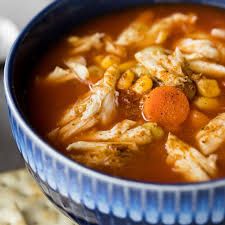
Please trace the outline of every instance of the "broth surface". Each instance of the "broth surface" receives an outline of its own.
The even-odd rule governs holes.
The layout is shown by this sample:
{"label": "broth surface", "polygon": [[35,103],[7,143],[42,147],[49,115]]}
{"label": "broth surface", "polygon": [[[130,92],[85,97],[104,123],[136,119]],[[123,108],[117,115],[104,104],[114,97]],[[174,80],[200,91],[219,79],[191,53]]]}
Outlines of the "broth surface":
{"label": "broth surface", "polygon": [[[65,58],[71,57],[70,46],[65,37],[46,53],[34,69],[32,73],[32,78],[28,86],[27,104],[30,120],[32,125],[43,138],[48,141],[46,137],[47,133],[56,128],[57,124],[65,110],[71,105],[75,103],[77,99],[89,90],[89,86],[76,80],[61,85],[47,84],[37,85],[36,81],[53,71],[56,66],[63,66]],[[101,32],[109,34],[115,39],[121,32],[126,27],[144,10],[149,9],[154,13],[155,18],[159,19],[178,12],[185,13],[194,13],[198,16],[197,25],[200,31],[209,33],[211,29],[216,27],[225,28],[225,10],[210,7],[195,5],[158,5],[156,6],[134,9],[129,9],[125,11],[118,12],[95,19],[79,26],[75,28],[71,34],[81,36]],[[169,183],[186,181],[182,175],[175,173],[172,169],[166,162],[167,154],[165,150],[166,135],[163,139],[156,141],[141,148],[140,152],[125,165],[119,168],[108,167],[104,166],[95,167],[95,169],[111,175],[140,181]],[[119,101],[121,104],[114,123],[126,119],[137,119],[144,122],[141,112],[136,103],[140,99],[130,98],[128,106],[124,102],[126,98],[121,91]],[[173,131],[176,136],[187,143],[197,148],[195,137],[197,130],[189,126],[188,122],[183,122],[181,129]],[[221,107],[210,112],[204,112],[210,119],[225,111],[225,80],[218,79],[222,93],[219,98]],[[219,172],[216,178],[225,177],[225,144],[223,144],[217,152],[219,157],[217,163]],[[180,33],[172,35],[164,45],[164,47],[171,49],[172,45],[176,39],[180,38]],[[69,155],[64,146],[52,143],[57,149],[67,155]],[[86,55],[88,63],[92,61],[92,54]],[[132,59],[133,51],[128,55],[127,60]],[[196,108],[193,103],[190,103],[191,110]]]}

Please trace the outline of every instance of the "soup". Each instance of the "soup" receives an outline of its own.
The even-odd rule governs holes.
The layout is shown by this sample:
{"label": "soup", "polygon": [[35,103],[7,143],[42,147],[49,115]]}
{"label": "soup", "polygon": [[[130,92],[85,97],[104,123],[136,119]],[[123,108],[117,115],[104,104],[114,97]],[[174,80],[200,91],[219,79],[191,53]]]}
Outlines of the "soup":
{"label": "soup", "polygon": [[225,15],[223,10],[211,7],[192,5],[158,5],[147,8],[131,9],[104,16],[79,27],[49,50],[34,69],[28,90],[28,104],[29,117],[33,126],[42,137],[59,151],[74,160],[91,168],[114,176],[148,182],[200,182],[225,176],[225,49]]}

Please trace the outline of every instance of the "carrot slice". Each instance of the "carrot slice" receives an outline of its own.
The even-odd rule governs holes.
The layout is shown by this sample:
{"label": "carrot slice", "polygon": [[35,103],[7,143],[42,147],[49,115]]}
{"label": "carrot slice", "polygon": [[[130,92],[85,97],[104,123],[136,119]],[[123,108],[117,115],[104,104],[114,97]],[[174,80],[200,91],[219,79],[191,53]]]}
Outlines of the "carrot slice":
{"label": "carrot slice", "polygon": [[169,86],[165,86],[161,87],[158,87],[151,91],[149,95],[145,98],[144,104],[143,111],[145,119],[151,121],[156,122],[163,126],[167,128],[172,127],[177,127],[185,121],[188,116],[190,109],[188,100],[184,93],[179,89],[175,87]]}
{"label": "carrot slice", "polygon": [[210,120],[205,114],[197,110],[193,109],[194,110],[191,110],[189,115],[186,121],[188,126],[195,129],[199,129],[205,126]]}

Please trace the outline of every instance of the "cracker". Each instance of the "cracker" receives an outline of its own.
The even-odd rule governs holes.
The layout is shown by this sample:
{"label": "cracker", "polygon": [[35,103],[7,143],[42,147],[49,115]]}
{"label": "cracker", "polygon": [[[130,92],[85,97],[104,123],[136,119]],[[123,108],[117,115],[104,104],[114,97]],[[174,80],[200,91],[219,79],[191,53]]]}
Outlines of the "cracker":
{"label": "cracker", "polygon": [[[68,218],[55,209],[48,199],[44,196],[27,171],[23,169],[21,170],[0,174],[0,219],[7,209],[13,205],[17,205],[21,213],[24,218],[25,224],[30,225],[73,225]],[[24,224],[11,223],[10,217],[7,225],[22,225]],[[3,224],[0,222],[1,225]]]}
{"label": "cracker", "polygon": [[7,207],[1,208],[0,209],[0,224],[3,225],[27,225],[24,218],[22,214],[18,208],[15,204],[13,204]]}
{"label": "cracker", "polygon": [[25,169],[21,169],[19,170],[10,172],[2,173],[0,176],[0,188],[1,186],[5,186],[9,187],[9,188],[19,192],[24,195],[29,196],[38,195],[42,194],[39,188],[35,182]]}

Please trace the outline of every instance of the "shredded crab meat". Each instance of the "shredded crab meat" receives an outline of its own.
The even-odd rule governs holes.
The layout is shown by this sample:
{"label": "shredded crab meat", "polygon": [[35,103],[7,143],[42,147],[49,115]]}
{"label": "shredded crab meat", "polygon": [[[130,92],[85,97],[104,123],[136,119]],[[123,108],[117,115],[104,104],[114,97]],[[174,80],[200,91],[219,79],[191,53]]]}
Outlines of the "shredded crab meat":
{"label": "shredded crab meat", "polygon": [[171,51],[158,46],[152,46],[136,53],[135,56],[136,60],[140,63],[149,71],[151,78],[157,82],[161,86],[174,86],[180,88],[186,95],[190,100],[195,96],[196,90],[196,86],[190,77],[192,73],[189,68],[185,57],[177,47],[173,53]]}
{"label": "shredded crab meat", "polygon": [[108,38],[105,38],[105,51],[108,53],[116,55],[120,57],[122,57],[122,58],[127,56],[127,52],[125,47],[113,41],[112,40],[110,37],[106,37]]}
{"label": "shredded crab meat", "polygon": [[135,44],[140,41],[143,40],[149,28],[148,27],[148,23],[151,23],[152,20],[154,15],[153,14],[151,11],[146,11],[138,16],[125,30],[121,33],[117,39],[116,43],[120,45],[128,46],[129,45]]}
{"label": "shredded crab meat", "polygon": [[77,79],[81,81],[87,81],[89,77],[89,72],[86,66],[87,63],[85,58],[81,56],[76,56],[78,57],[71,58],[65,61],[65,65],[69,68],[68,69],[64,69],[60,67],[57,66],[44,80],[45,82],[54,83],[62,83],[67,82],[72,80]]}
{"label": "shredded crab meat", "polygon": [[[70,109],[68,109],[67,114],[65,114],[60,123],[61,127],[57,128],[57,132],[53,132],[56,136],[56,138],[58,137],[62,140],[68,139],[79,133],[84,131],[92,127],[98,123],[101,123],[105,125],[111,122],[115,115],[117,103],[116,96],[115,86],[120,74],[118,67],[114,65],[109,68],[105,73],[103,79],[94,85],[92,87],[91,91],[83,101],[79,101]],[[52,138],[52,131],[50,134],[51,138]],[[66,122],[63,125],[62,121]]]}
{"label": "shredded crab meat", "polygon": [[[68,153],[72,155],[70,156],[77,161],[81,163],[85,163],[85,165],[98,168],[101,166],[109,168],[109,167],[115,169],[119,168],[123,166],[132,159],[133,156],[138,153],[138,148],[135,143],[132,142],[126,143],[106,142],[108,143],[100,142],[80,142],[82,141],[71,144],[68,148],[70,149],[67,149]],[[85,147],[88,146],[88,149]]]}
{"label": "shredded crab meat", "polygon": [[225,29],[217,28],[215,28],[211,30],[211,35],[216,38],[223,40],[225,40]]}
{"label": "shredded crab meat", "polygon": [[186,38],[179,41],[178,46],[180,49],[182,51],[186,53],[194,53],[198,54],[204,58],[213,60],[218,61],[220,60],[220,52],[219,50],[213,42],[209,40],[197,40],[189,38]]}
{"label": "shredded crab meat", "polygon": [[137,123],[137,122],[130,120],[124,120],[124,121],[117,123],[112,129],[104,131],[98,131],[90,132],[90,133],[86,135],[85,139],[89,140],[98,141],[105,141],[112,140],[119,137],[119,136],[123,134],[128,130],[138,124]]}
{"label": "shredded crab meat", "polygon": [[48,75],[44,80],[45,82],[52,83],[62,83],[70,81],[74,79],[76,79],[76,75],[69,70],[66,70],[62,68],[57,66],[53,71],[49,74]]}
{"label": "shredded crab meat", "polygon": [[197,182],[206,181],[216,176],[217,172],[217,167],[216,163],[217,159],[217,156],[212,154],[208,158],[203,155],[196,149],[187,144],[179,139],[174,135],[173,134],[169,134],[168,139],[166,143],[166,150],[168,155],[167,159],[167,163],[172,167],[175,172],[179,173],[183,176],[184,176],[186,180],[193,182]]}
{"label": "shredded crab meat", "polygon": [[191,82],[191,81],[183,72],[182,68],[185,64],[185,60],[181,52],[177,48],[171,55],[171,52],[167,50],[157,46],[153,46],[136,53],[135,57],[139,63],[140,63],[147,68],[153,78],[154,78],[161,83],[160,84],[167,86],[180,86],[184,85],[187,81]]}
{"label": "shredded crab meat", "polygon": [[195,23],[197,19],[197,15],[187,15],[180,13],[176,13],[167,17],[155,22],[152,26],[148,25],[150,20],[152,24],[153,16],[153,15],[149,14],[149,17],[145,16],[146,18],[144,20],[139,18],[131,24],[128,28],[124,30],[118,38],[116,43],[123,45],[127,45],[136,44],[142,46],[146,46],[152,44],[161,44],[165,42],[167,40],[171,33],[173,33],[178,27],[185,32],[187,29]]}
{"label": "shredded crab meat", "polygon": [[[125,120],[117,124],[111,129],[110,130],[90,132],[85,138],[85,139],[95,141],[106,141],[127,142],[134,142],[138,145],[143,145],[151,143],[153,140],[163,136],[163,130],[154,123],[147,123],[140,125],[137,122],[129,120]],[[156,137],[155,133],[154,132],[156,129],[159,134],[160,132],[160,137]]]}
{"label": "shredded crab meat", "polygon": [[71,43],[74,47],[73,51],[71,52],[75,54],[87,52],[91,50],[92,49],[100,49],[104,46],[103,39],[105,35],[104,33],[95,33],[95,34],[88,36],[82,37],[82,38],[75,36],[73,36],[68,39],[69,43]]}
{"label": "shredded crab meat", "polygon": [[193,60],[189,61],[189,66],[191,70],[197,73],[200,73],[205,75],[209,77],[216,78],[224,78],[225,76],[225,66],[216,63],[204,61],[202,60]]}
{"label": "shredded crab meat", "polygon": [[220,114],[209,122],[209,123],[198,132],[196,136],[196,139],[200,148],[202,152],[206,155],[210,154],[218,150],[218,149],[225,141],[225,113],[221,113],[223,114]]}
{"label": "shredded crab meat", "polygon": [[70,59],[64,63],[66,64],[66,65],[77,78],[82,81],[87,81],[89,77],[89,71],[85,64],[86,64],[86,60],[84,58],[80,58],[79,60]]}
{"label": "shredded crab meat", "polygon": [[[208,114],[199,113],[208,119],[203,125],[199,125],[202,129],[193,134],[198,149],[186,143],[173,134],[166,132],[155,123],[145,121],[149,119],[143,115],[148,108],[146,101],[151,90],[158,86],[169,86],[176,87],[183,91],[186,96],[190,100],[190,110],[197,106],[200,111],[210,108],[222,109],[219,103],[223,93],[217,79],[225,78],[225,29],[215,28],[208,32],[197,31],[197,16],[193,14],[176,13],[160,19],[154,18],[152,11],[146,11],[141,14],[122,31],[116,39],[104,33],[95,33],[84,37],[72,36],[68,38],[72,50],[69,57],[63,60],[64,66],[56,68],[44,79],[49,82],[61,84],[75,79],[89,86],[89,91],[78,97],[78,100],[67,108],[55,127],[48,135],[49,140],[61,147],[66,147],[67,153],[73,159],[88,166],[99,168],[109,167],[116,169],[125,165],[130,159],[134,160],[136,155],[142,153],[148,145],[162,139],[167,133],[168,135],[164,150],[167,154],[166,163],[178,174],[187,181],[194,182],[206,181],[218,177],[217,159],[220,155],[221,146],[225,143],[225,113],[221,113],[205,125],[209,121]],[[218,90],[213,89],[212,85],[200,86],[200,80],[211,78],[217,85]],[[174,121],[175,126],[168,130],[180,133],[181,127],[177,127]],[[218,101],[218,106],[212,104]],[[122,109],[117,109],[119,104]],[[214,95],[210,96],[210,90]],[[160,97],[155,101],[161,101]]]}
{"label": "shredded crab meat", "polygon": [[87,61],[84,56],[83,56],[79,55],[81,56],[71,57],[69,59],[65,60],[65,64],[74,63],[72,62],[78,63],[82,65],[87,66]]}
{"label": "shredded crab meat", "polygon": [[69,145],[67,148],[68,151],[80,151],[84,152],[89,151],[95,151],[99,152],[108,150],[112,149],[116,150],[121,149],[138,150],[138,146],[134,143],[136,142],[95,142],[81,141],[77,141],[79,142],[75,142]]}
{"label": "shredded crab meat", "polygon": [[159,44],[163,44],[168,38],[170,34],[174,32],[177,28],[181,28],[181,30],[186,31],[188,27],[192,25],[196,22],[197,18],[197,16],[195,15],[187,15],[180,13],[175,13],[154,23],[152,27],[149,30],[147,35],[148,39],[146,41],[150,40],[148,44],[154,44],[152,43]]}

